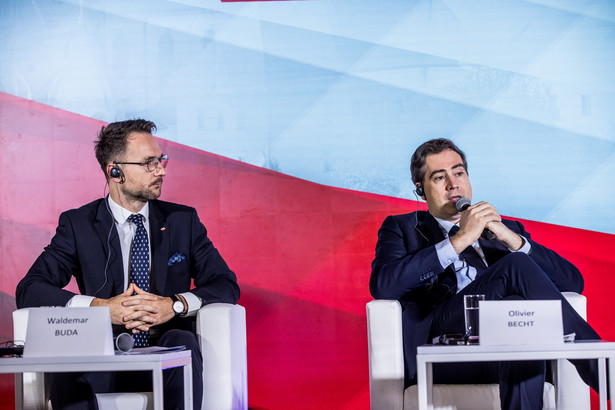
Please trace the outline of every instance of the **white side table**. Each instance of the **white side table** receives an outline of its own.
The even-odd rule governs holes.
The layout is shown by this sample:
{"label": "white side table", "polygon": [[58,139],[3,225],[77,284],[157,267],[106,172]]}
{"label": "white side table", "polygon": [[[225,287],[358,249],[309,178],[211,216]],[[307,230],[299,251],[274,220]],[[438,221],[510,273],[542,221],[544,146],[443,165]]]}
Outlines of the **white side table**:
{"label": "white side table", "polygon": [[[192,374],[191,353],[188,349],[183,351],[149,354],[131,354],[108,356],[82,356],[60,357],[12,358],[0,358],[0,373],[14,373],[18,375],[27,372],[39,372],[52,373],[56,372],[111,371],[135,371],[146,370],[152,372],[153,384],[153,405],[155,410],[163,410],[163,395],[162,370],[175,367],[183,366],[184,388],[184,408],[192,409]],[[22,377],[16,377],[15,387],[16,391],[15,400],[16,409],[20,409],[24,406],[21,400],[23,392]]]}
{"label": "white side table", "polygon": [[417,350],[417,373],[419,409],[424,410],[433,410],[433,363],[458,362],[503,361],[530,360],[581,359],[598,359],[599,367],[599,384],[600,410],[607,410],[607,380],[606,367],[608,362],[610,378],[609,383],[609,389],[611,393],[615,392],[615,342],[595,341],[579,342],[550,345],[521,345],[487,346],[473,345],[469,346],[429,345],[419,346]]}

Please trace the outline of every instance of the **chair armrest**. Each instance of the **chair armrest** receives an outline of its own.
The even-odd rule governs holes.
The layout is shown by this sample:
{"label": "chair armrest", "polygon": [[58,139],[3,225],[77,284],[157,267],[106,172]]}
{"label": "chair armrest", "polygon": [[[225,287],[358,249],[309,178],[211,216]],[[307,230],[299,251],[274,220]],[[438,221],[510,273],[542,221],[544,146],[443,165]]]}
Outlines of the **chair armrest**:
{"label": "chair armrest", "polygon": [[372,410],[383,409],[403,409],[404,381],[403,338],[401,312],[401,304],[395,300],[374,300],[367,304],[369,370],[370,386],[370,402]]}
{"label": "chair armrest", "polygon": [[22,345],[25,344],[28,319],[30,308],[22,308],[24,309],[19,309],[12,312],[13,320],[13,339],[17,345],[18,344]]}
{"label": "chair armrest", "polygon": [[246,335],[246,320],[245,309],[238,305],[219,303],[214,303],[203,306],[197,314],[197,333],[203,357],[203,409],[225,410],[247,409],[248,402],[247,395],[247,358]]}
{"label": "chair armrest", "polygon": [[562,292],[562,294],[575,310],[583,319],[587,320],[587,312],[586,305],[587,301],[585,296],[579,294],[574,292]]}

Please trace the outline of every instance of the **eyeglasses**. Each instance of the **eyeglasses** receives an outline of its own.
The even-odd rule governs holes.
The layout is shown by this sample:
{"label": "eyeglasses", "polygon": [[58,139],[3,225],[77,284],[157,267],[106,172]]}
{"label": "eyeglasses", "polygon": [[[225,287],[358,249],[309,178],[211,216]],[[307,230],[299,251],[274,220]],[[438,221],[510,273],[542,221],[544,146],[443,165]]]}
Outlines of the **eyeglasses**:
{"label": "eyeglasses", "polygon": [[166,168],[168,161],[168,155],[164,154],[159,157],[150,157],[147,161],[141,162],[118,162],[114,161],[114,164],[118,165],[120,164],[145,165],[150,173],[151,172],[155,171],[159,165],[163,168]]}

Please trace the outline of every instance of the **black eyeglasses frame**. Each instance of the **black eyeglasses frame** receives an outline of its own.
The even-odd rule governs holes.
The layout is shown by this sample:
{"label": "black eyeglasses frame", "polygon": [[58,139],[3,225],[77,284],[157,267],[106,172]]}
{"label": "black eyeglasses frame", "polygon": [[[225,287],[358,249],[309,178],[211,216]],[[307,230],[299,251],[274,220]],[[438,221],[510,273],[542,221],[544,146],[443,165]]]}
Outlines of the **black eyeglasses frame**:
{"label": "black eyeglasses frame", "polygon": [[150,157],[147,161],[141,162],[120,162],[114,161],[113,163],[116,165],[121,165],[125,164],[132,165],[137,165],[146,166],[148,172],[153,172],[157,169],[159,165],[163,168],[166,168],[169,158],[167,154],[164,154],[159,157]]}

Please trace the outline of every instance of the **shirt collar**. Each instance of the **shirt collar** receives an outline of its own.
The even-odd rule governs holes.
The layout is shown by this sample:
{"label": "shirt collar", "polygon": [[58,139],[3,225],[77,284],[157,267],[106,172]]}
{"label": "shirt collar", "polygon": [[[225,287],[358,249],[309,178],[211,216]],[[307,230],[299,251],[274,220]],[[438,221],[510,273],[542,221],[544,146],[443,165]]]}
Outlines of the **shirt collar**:
{"label": "shirt collar", "polygon": [[434,218],[438,223],[442,231],[447,235],[451,228],[457,224],[451,222],[447,220],[441,219],[434,216]]}
{"label": "shirt collar", "polygon": [[[108,197],[108,201],[111,212],[115,220],[119,225],[124,224],[129,216],[134,213],[126,209],[114,202],[110,195]],[[148,222],[149,212],[149,201],[144,206],[138,213],[145,217],[144,223]]]}

